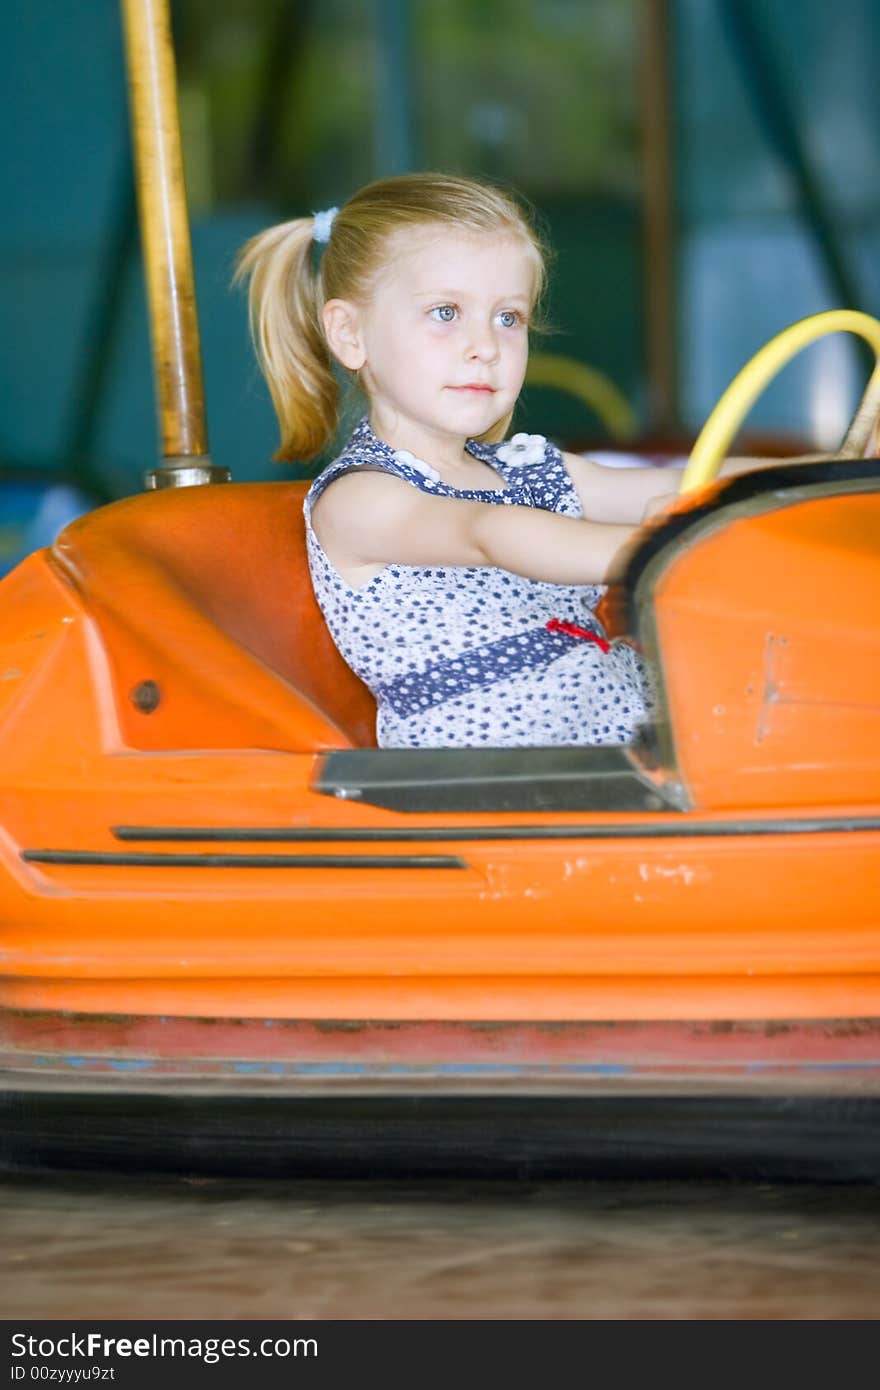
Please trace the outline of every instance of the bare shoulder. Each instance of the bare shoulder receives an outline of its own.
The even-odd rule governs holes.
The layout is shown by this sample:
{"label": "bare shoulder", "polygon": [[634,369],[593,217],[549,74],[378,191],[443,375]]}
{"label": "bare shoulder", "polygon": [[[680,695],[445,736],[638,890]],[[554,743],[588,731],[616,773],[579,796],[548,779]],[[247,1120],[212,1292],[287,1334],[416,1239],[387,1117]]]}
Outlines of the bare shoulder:
{"label": "bare shoulder", "polygon": [[[420,494],[411,485],[381,469],[364,468],[346,474],[332,481],[313,504],[311,518],[315,533],[323,548],[340,568],[377,561],[376,540],[409,524],[409,513]],[[386,550],[380,541],[379,552]]]}
{"label": "bare shoulder", "polygon": [[345,525],[349,517],[361,521],[378,509],[406,503],[407,494],[415,491],[410,484],[380,468],[359,468],[333,480],[324,490],[312,506],[312,520],[320,519],[335,525]]}
{"label": "bare shoulder", "polygon": [[584,455],[563,451],[562,458],[572,480],[598,481],[601,477],[603,472],[603,466]]}
{"label": "bare shoulder", "polygon": [[670,498],[675,492],[681,477],[681,469],[647,465],[640,467],[612,467],[580,455],[564,453],[563,458],[581,502],[586,517],[596,521],[611,523],[639,524],[655,507],[659,498]]}
{"label": "bare shoulder", "polygon": [[485,505],[433,495],[382,470],[363,470],[343,475],[327,487],[312,508],[312,524],[323,549],[340,569],[389,563],[414,564],[474,564],[475,547],[469,533],[476,513],[486,510]]}
{"label": "bare shoulder", "polygon": [[595,461],[583,455],[563,451],[562,455],[565,466],[580,500],[585,516],[598,520],[603,519],[603,497],[608,474],[608,470]]}

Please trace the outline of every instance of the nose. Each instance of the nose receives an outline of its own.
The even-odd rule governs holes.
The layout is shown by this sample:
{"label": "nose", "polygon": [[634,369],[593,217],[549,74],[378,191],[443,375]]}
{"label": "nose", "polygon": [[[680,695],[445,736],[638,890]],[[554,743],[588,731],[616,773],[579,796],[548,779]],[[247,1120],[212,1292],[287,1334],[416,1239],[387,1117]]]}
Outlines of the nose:
{"label": "nose", "polygon": [[498,339],[492,323],[475,321],[470,324],[470,331],[466,346],[466,355],[469,360],[478,361],[488,364],[494,363],[498,359],[499,353]]}

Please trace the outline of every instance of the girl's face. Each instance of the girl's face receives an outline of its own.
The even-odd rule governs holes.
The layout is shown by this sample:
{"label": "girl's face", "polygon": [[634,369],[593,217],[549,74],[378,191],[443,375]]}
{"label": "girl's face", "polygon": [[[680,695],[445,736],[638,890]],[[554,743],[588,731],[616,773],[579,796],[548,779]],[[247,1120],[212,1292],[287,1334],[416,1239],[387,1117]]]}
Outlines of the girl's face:
{"label": "girl's face", "polygon": [[535,267],[527,245],[513,234],[464,233],[435,226],[399,233],[391,239],[387,266],[377,278],[369,304],[355,310],[357,350],[362,357],[361,374],[370,399],[372,427],[391,446],[405,448],[427,459],[460,451],[464,440],[482,435],[513,409],[524,379],[528,350],[528,321],[534,295]]}

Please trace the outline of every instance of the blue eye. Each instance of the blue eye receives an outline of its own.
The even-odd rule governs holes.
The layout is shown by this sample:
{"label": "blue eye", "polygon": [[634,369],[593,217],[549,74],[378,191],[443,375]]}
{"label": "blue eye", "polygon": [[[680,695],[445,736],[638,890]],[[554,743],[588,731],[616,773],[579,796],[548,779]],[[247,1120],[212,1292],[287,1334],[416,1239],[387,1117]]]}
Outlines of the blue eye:
{"label": "blue eye", "polygon": [[498,316],[500,322],[502,327],[509,328],[515,327],[520,321],[520,317],[518,313],[514,311],[501,311]]}
{"label": "blue eye", "polygon": [[447,323],[452,322],[455,318],[458,311],[454,305],[442,305],[436,307],[430,311],[432,316],[439,321]]}

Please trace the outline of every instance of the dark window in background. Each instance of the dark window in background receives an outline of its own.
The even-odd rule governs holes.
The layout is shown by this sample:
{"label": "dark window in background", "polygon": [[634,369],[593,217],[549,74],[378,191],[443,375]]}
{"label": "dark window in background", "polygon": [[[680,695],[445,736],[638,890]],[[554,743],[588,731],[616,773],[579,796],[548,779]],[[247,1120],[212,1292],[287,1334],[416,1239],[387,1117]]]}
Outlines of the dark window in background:
{"label": "dark window in background", "polygon": [[[195,200],[214,207],[256,199],[290,204],[304,190],[331,198],[385,173],[407,148],[414,166],[477,173],[514,184],[532,197],[605,194],[637,196],[639,184],[637,53],[640,0],[329,0],[292,4],[290,0],[175,0],[174,19],[188,177],[195,175]],[[388,129],[390,113],[402,128],[396,144]]]}
{"label": "dark window in background", "polygon": [[637,6],[629,0],[594,0],[591,4],[569,0],[426,0],[417,7],[418,81],[414,92],[426,163],[479,173],[515,184],[534,199],[637,194],[639,181],[634,63]]}

